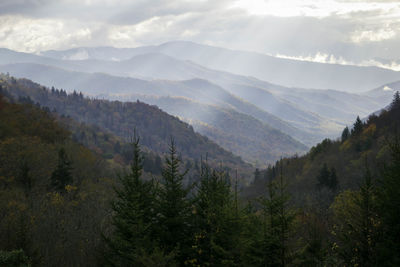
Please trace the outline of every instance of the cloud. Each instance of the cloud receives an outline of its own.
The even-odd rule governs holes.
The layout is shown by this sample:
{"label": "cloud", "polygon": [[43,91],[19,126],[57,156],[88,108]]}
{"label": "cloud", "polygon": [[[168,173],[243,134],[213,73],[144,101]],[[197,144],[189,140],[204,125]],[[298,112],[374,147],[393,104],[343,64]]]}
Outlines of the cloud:
{"label": "cloud", "polygon": [[313,57],[312,60],[324,60],[330,62],[350,62],[358,64],[381,58],[390,60],[383,65],[391,66],[392,61],[400,58],[400,5],[394,1],[373,1],[301,0],[245,0],[221,0],[217,1],[209,0],[77,0],[1,0],[0,5],[0,46],[22,51],[33,52],[50,49],[64,49],[81,46],[104,46],[131,47],[156,44],[174,40],[186,40],[235,49],[250,50],[269,54],[303,58]]}
{"label": "cloud", "polygon": [[320,63],[332,64],[351,65],[355,65],[355,63],[346,60],[342,57],[337,58],[333,55],[326,54],[324,53],[318,52],[314,55],[302,56],[289,56],[280,54],[272,55],[280,58],[291,59],[303,61],[317,62]]}
{"label": "cloud", "polygon": [[351,37],[350,36],[352,42],[356,43],[367,42],[378,42],[391,39],[396,35],[396,31],[390,28],[386,28],[381,29],[376,30],[378,31],[368,30],[362,30],[354,32]]}
{"label": "cloud", "polygon": [[303,16],[324,18],[334,15],[344,15],[356,12],[365,12],[377,10],[382,10],[387,11],[394,8],[399,7],[399,3],[395,1],[347,1],[325,0],[287,0],[283,1],[279,0],[237,0],[232,4],[231,8],[240,8],[246,10],[249,14],[258,15],[270,15],[284,17]]}
{"label": "cloud", "polygon": [[63,43],[74,46],[80,43],[91,39],[92,31],[90,27],[77,26],[77,24],[72,22],[65,23],[64,21],[47,19],[31,19],[22,17],[6,16],[2,16],[0,20],[0,46],[7,47],[20,51],[30,52],[34,52],[53,47],[61,46]]}
{"label": "cloud", "polygon": [[384,62],[374,59],[365,60],[358,62],[349,61],[341,57],[338,58],[333,55],[326,54],[318,52],[314,55],[302,56],[289,56],[280,54],[272,55],[273,56],[280,58],[290,59],[304,61],[323,63],[328,64],[351,65],[355,66],[374,67],[378,67],[388,69],[396,71],[400,71],[400,64],[395,61],[388,61]]}

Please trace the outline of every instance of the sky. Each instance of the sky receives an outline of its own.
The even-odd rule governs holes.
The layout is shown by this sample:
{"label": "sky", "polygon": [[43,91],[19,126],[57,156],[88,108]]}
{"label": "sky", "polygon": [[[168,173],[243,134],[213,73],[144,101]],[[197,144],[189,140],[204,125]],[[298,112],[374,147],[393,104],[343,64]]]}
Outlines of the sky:
{"label": "sky", "polygon": [[75,47],[92,46],[136,47],[146,45],[155,45],[170,41],[183,40],[233,49],[252,51],[287,58],[330,63],[362,65],[373,65],[400,70],[400,1],[386,0],[157,0],[0,0],[0,46],[19,51],[37,53],[41,51],[53,49],[67,49]]}

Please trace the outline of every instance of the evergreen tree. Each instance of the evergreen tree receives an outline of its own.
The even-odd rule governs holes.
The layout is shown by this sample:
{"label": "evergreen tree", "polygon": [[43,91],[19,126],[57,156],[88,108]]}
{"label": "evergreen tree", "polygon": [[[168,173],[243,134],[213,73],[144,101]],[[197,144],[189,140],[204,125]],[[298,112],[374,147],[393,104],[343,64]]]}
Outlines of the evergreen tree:
{"label": "evergreen tree", "polygon": [[254,174],[254,181],[256,182],[261,180],[262,179],[262,175],[259,169],[257,168],[256,167]]}
{"label": "evergreen tree", "polygon": [[331,174],[326,163],[324,163],[317,177],[317,187],[320,189],[325,186],[329,186],[330,182]]}
{"label": "evergreen tree", "polygon": [[324,163],[317,177],[317,185],[318,189],[323,189],[321,188],[325,187],[329,188],[331,191],[335,192],[338,186],[338,182],[335,168],[332,167],[329,171],[327,164],[325,163]]}
{"label": "evergreen tree", "polygon": [[189,188],[184,188],[183,183],[183,179],[187,172],[180,172],[180,161],[178,158],[174,140],[171,139],[169,154],[165,159],[165,166],[163,167],[161,185],[159,193],[158,220],[160,244],[167,253],[176,253],[178,259],[181,264],[186,260],[190,244],[190,236],[191,238],[189,221],[191,214],[191,204],[188,198]]}
{"label": "evergreen tree", "polygon": [[289,203],[290,197],[286,190],[286,186],[283,180],[282,165],[282,161],[279,163],[280,167],[280,172],[278,180],[270,181],[268,188],[268,197],[263,197],[259,199],[262,209],[262,233],[260,233],[259,238],[255,240],[253,244],[250,245],[253,249],[255,256],[253,264],[255,266],[285,266],[289,264],[290,260],[289,244],[288,243],[294,220],[294,211],[290,208]]}
{"label": "evergreen tree", "polygon": [[343,131],[341,137],[341,141],[343,142],[347,140],[349,138],[350,134],[349,128],[346,126]]}
{"label": "evergreen tree", "polygon": [[4,104],[4,96],[3,96],[4,94],[1,84],[0,87],[0,112],[3,108]]}
{"label": "evergreen tree", "polygon": [[393,263],[393,266],[400,265],[400,208],[400,141],[398,136],[393,141],[389,143],[392,158],[390,163],[385,167],[382,176],[381,185],[378,191],[378,200],[379,212],[382,222],[382,226],[383,236],[382,241],[379,245],[380,254],[381,258],[380,261],[387,261]]}
{"label": "evergreen tree", "polygon": [[64,191],[66,185],[72,184],[73,180],[72,173],[71,174],[72,169],[71,162],[68,157],[64,148],[61,148],[58,153],[58,164],[56,168],[53,172],[51,178],[51,183],[54,188],[59,191]]}
{"label": "evergreen tree", "polygon": [[19,181],[23,187],[25,192],[25,195],[28,196],[32,188],[33,184],[32,178],[30,172],[30,167],[29,167],[27,159],[23,158],[20,163],[19,169],[19,173],[18,178]]}
{"label": "evergreen tree", "polygon": [[360,266],[376,266],[376,253],[375,248],[377,237],[377,230],[378,218],[376,206],[376,193],[375,188],[372,182],[372,177],[369,169],[366,165],[366,172],[364,178],[364,182],[360,189],[360,197],[356,203],[361,211],[361,218],[360,226],[361,230],[360,235],[360,248],[359,252],[360,258]]}
{"label": "evergreen tree", "polygon": [[328,186],[332,191],[336,191],[338,186],[338,182],[336,173],[336,169],[332,167],[330,173],[329,179],[328,182]]}
{"label": "evergreen tree", "polygon": [[376,245],[378,238],[379,228],[379,220],[377,212],[376,192],[369,169],[367,167],[363,183],[360,187],[359,191],[354,192],[346,191],[339,195],[335,200],[333,207],[336,222],[333,233],[337,240],[334,246],[334,250],[342,261],[342,264],[352,266],[378,266]]}
{"label": "evergreen tree", "polygon": [[354,124],[353,123],[353,128],[351,132],[352,137],[353,136],[356,136],[360,134],[361,134],[361,133],[363,129],[363,123],[359,117],[358,115]]}
{"label": "evergreen tree", "polygon": [[[268,234],[268,211],[266,205],[266,197],[260,197],[257,201],[256,205],[252,206],[250,203],[245,211],[246,217],[244,223],[246,223],[244,228],[245,242],[243,242],[245,245],[245,252],[243,256],[243,266],[268,266],[279,261],[274,257],[270,257],[276,255],[276,247],[272,246],[275,244],[270,240],[270,236]],[[262,210],[257,210],[254,206],[260,206]],[[271,247],[274,251],[270,253]]]}
{"label": "evergreen tree", "polygon": [[400,109],[400,95],[399,91],[396,91],[396,92],[393,97],[392,104],[391,102],[390,109],[392,110],[396,109]]}
{"label": "evergreen tree", "polygon": [[281,161],[280,168],[280,173],[277,187],[278,193],[277,203],[279,212],[278,213],[278,228],[280,248],[280,260],[281,266],[286,266],[290,261],[290,254],[288,242],[293,225],[293,223],[295,216],[294,211],[290,208],[289,204],[290,196],[286,189],[287,185],[284,183],[282,163]]}
{"label": "evergreen tree", "polygon": [[157,249],[157,245],[153,237],[155,218],[155,187],[153,181],[144,181],[141,179],[143,158],[140,150],[139,141],[135,134],[132,144],[133,148],[133,160],[130,166],[130,171],[127,173],[118,177],[121,184],[121,188],[115,188],[116,200],[112,202],[112,209],[114,213],[112,220],[112,224],[114,229],[111,237],[106,238],[106,242],[110,250],[110,255],[107,255],[106,261],[112,265],[119,266],[144,266],[147,258],[151,256]]}
{"label": "evergreen tree", "polygon": [[201,182],[196,196],[195,213],[196,222],[195,227],[193,251],[193,259],[191,263],[201,266],[234,266],[238,263],[235,254],[236,249],[239,245],[238,238],[240,235],[240,228],[238,224],[238,218],[234,197],[230,189],[229,178],[223,173],[211,170],[207,164],[203,162],[201,173]]}
{"label": "evergreen tree", "polygon": [[302,248],[298,251],[298,255],[294,263],[293,262],[294,266],[331,266],[326,264],[327,256],[329,250],[330,252],[330,248],[326,239],[325,225],[324,220],[321,220],[321,214],[308,212],[304,212],[302,219],[302,225],[305,231],[301,233],[301,238],[304,244]]}

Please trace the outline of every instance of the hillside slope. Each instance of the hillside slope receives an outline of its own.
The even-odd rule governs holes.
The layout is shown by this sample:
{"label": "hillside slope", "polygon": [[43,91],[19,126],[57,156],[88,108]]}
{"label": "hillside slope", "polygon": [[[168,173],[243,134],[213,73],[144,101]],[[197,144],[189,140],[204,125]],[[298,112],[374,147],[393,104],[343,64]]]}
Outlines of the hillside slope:
{"label": "hillside slope", "polygon": [[165,153],[168,149],[168,144],[171,137],[175,138],[177,145],[180,149],[182,156],[194,160],[198,160],[203,156],[210,154],[209,158],[211,162],[219,163],[222,162],[228,166],[230,165],[241,166],[246,170],[249,166],[238,157],[220,147],[205,137],[194,132],[191,126],[181,121],[177,118],[169,115],[158,108],[141,102],[131,103],[124,103],[116,101],[110,101],[85,98],[80,94],[75,93],[68,96],[64,91],[54,90],[50,91],[37,84],[25,79],[20,79],[16,80],[2,75],[3,80],[7,80],[7,85],[5,89],[15,96],[20,97],[29,97],[35,102],[37,102],[51,110],[55,110],[59,113],[71,117],[80,122],[96,125],[109,131],[114,134],[123,138],[129,138],[133,133],[135,127],[142,138],[142,145],[153,151],[159,153]]}
{"label": "hillside slope", "polygon": [[[384,106],[383,102],[374,98],[330,90],[319,90],[320,97],[313,97],[313,94],[308,94],[310,90],[289,88],[276,85],[249,77],[207,68],[186,60],[182,60],[157,52],[148,51],[144,49],[135,50],[129,49],[122,49],[126,53],[122,61],[116,61],[112,58],[107,60],[107,53],[115,53],[123,54],[116,48],[99,49],[92,48],[96,50],[94,57],[88,57],[83,60],[67,60],[70,56],[64,56],[60,59],[40,58],[10,51],[11,55],[5,55],[4,59],[0,58],[0,63],[26,62],[39,63],[69,70],[84,72],[100,72],[120,76],[144,79],[146,80],[161,79],[173,80],[196,79],[206,80],[222,88],[227,92],[242,99],[271,114],[285,123],[280,123],[263,115],[256,118],[287,134],[308,145],[312,145],[324,138],[336,136],[344,126],[352,121],[357,114],[364,116]],[[26,77],[47,85],[43,80],[52,78],[50,74],[43,79],[41,74],[46,71],[38,72],[43,67],[35,65],[9,65],[1,67],[4,72],[8,71],[19,77]],[[163,81],[154,86],[162,87],[164,95],[167,89],[170,96],[183,96],[182,92],[177,93],[175,88],[182,85],[176,83]],[[56,72],[51,85],[68,88],[67,84],[72,82],[63,78]],[[107,78],[103,83],[107,85],[108,93],[110,93],[110,83]],[[129,80],[125,79],[122,83],[129,88]],[[132,80],[132,85],[136,85],[139,80]],[[102,83],[94,82],[100,89]],[[86,88],[90,88],[92,84],[86,84]],[[254,117],[254,113],[245,113]],[[54,51],[54,53],[62,53],[62,51]],[[100,51],[105,53],[100,57]],[[56,85],[61,81],[62,85]],[[242,90],[245,94],[239,94]],[[147,93],[152,93],[149,89]],[[16,60],[11,59],[15,56]],[[134,57],[127,58],[130,55]]]}
{"label": "hillside slope", "polygon": [[[60,68],[70,69],[69,62],[59,62],[58,66],[29,63],[23,63],[9,64],[0,66],[0,71],[9,73],[17,77],[32,79],[42,84],[71,90],[75,89],[91,95],[110,95],[129,96],[129,94],[138,94],[162,96],[178,96],[187,97],[193,100],[209,104],[224,105],[229,105],[241,112],[252,116],[288,134],[296,134],[295,138],[306,143],[314,142],[313,137],[326,135],[325,130],[315,128],[315,125],[320,125],[322,120],[318,115],[300,109],[289,102],[273,98],[268,102],[273,102],[272,107],[281,106],[286,112],[281,114],[278,109],[272,108],[268,105],[259,105],[251,99],[241,96],[242,100],[237,98],[232,83],[241,84],[252,83],[246,79],[234,77],[228,74],[215,73],[209,70],[204,71],[200,66],[195,67],[202,70],[189,75],[181,74],[189,71],[191,65],[174,59],[167,62],[165,68],[161,65],[147,57],[145,61],[135,62],[129,59],[129,64],[125,62],[99,62],[92,67],[92,62],[86,66],[77,68],[73,65],[73,71],[68,71]],[[151,79],[169,79],[167,80],[155,80],[149,81],[131,77],[129,72],[132,67],[140,70],[142,74],[151,75]],[[170,81],[177,78],[177,74],[182,79],[190,79],[185,81]],[[272,95],[262,89],[254,88],[261,92]],[[103,73],[87,73],[87,71],[98,71]],[[109,75],[112,74],[121,76],[126,75],[128,77],[118,77]],[[252,87],[245,88],[251,93]],[[293,127],[291,123],[295,124],[299,127]],[[279,119],[283,114],[285,119]],[[85,72],[78,72],[79,68]],[[311,140],[306,140],[309,135]],[[76,64],[88,64],[82,62]],[[114,67],[108,67],[111,63]],[[248,101],[245,104],[242,99]],[[163,75],[166,71],[168,74]],[[121,66],[115,64],[123,64]],[[223,84],[222,88],[219,84]]]}
{"label": "hillside slope", "polygon": [[[316,127],[324,121],[316,115],[305,115],[311,128],[307,132],[299,129],[271,114],[240,98],[236,97],[220,87],[207,81],[198,79],[177,82],[171,81],[147,81],[138,79],[117,77],[98,73],[94,74],[77,72],[71,72],[49,66],[30,64],[15,64],[11,65],[0,66],[0,70],[7,70],[18,77],[28,77],[48,86],[54,86],[70,90],[75,89],[81,91],[85,94],[102,98],[127,101],[134,101],[138,99],[147,102],[158,97],[182,97],[191,100],[185,104],[185,108],[178,111],[173,102],[170,106],[163,105],[162,109],[173,115],[183,117],[188,121],[194,121],[201,117],[203,122],[209,125],[214,125],[216,113],[210,113],[205,109],[198,109],[196,103],[215,106],[219,109],[232,110],[236,115],[240,113],[242,117],[234,116],[228,121],[233,124],[228,128],[237,128],[238,124],[243,124],[245,116],[253,122],[258,120],[257,124],[265,130],[264,136],[273,135],[282,137],[262,140],[263,143],[271,143],[271,140],[282,140],[273,144],[274,148],[272,152],[268,149],[264,151],[265,158],[259,153],[248,147],[240,155],[251,154],[252,161],[262,162],[274,160],[284,155],[304,152],[305,146],[300,144],[297,140],[303,140],[306,144],[311,145],[320,140],[325,133]],[[233,144],[239,140],[230,140],[231,135],[224,138],[212,139],[225,148],[230,150],[230,147],[224,145],[225,140]],[[211,136],[209,131],[201,133]],[[251,138],[252,145],[257,142]],[[200,112],[196,114],[193,110]]]}
{"label": "hillside slope", "polygon": [[[303,205],[307,202],[314,206],[318,202],[326,208],[332,203],[335,195],[348,189],[354,190],[359,188],[366,171],[367,166],[372,173],[374,180],[377,180],[385,165],[390,160],[390,147],[392,142],[398,142],[398,131],[400,128],[400,98],[392,100],[394,101],[388,106],[388,110],[383,110],[378,116],[373,114],[364,122],[360,121],[354,123],[353,128],[346,134],[345,132],[339,140],[334,140],[326,139],[322,142],[311,148],[309,152],[304,156],[287,158],[271,167],[255,180],[253,186],[249,187],[245,194],[249,197],[253,198],[265,192],[267,183],[278,176],[278,170],[282,167],[284,176],[287,180],[295,202],[299,205]],[[337,183],[334,188],[324,187],[322,189],[318,187],[319,182],[318,177],[323,172],[324,164],[330,173],[333,169],[337,178]]]}
{"label": "hillside slope", "polygon": [[249,162],[256,163],[260,166],[265,166],[266,163],[271,163],[280,157],[292,155],[295,153],[302,153],[306,151],[307,147],[289,136],[284,134],[252,117],[236,111],[230,108],[223,108],[213,105],[208,105],[199,103],[186,98],[178,97],[162,97],[136,96],[148,103],[156,105],[167,112],[175,115],[192,125],[196,131],[206,136],[226,149],[241,157]]}
{"label": "hillside slope", "polygon": [[[0,90],[0,212],[1,216],[0,225],[0,248],[3,256],[5,251],[23,249],[26,256],[30,258],[32,265],[41,266],[77,266],[81,261],[88,265],[99,265],[98,259],[95,252],[102,247],[102,241],[99,237],[102,230],[100,225],[106,222],[109,211],[108,207],[113,194],[112,189],[114,185],[115,171],[101,155],[83,146],[72,139],[71,134],[50,111],[29,104],[9,103],[10,98],[1,96],[5,91]],[[0,85],[5,86],[4,80],[0,80]]]}

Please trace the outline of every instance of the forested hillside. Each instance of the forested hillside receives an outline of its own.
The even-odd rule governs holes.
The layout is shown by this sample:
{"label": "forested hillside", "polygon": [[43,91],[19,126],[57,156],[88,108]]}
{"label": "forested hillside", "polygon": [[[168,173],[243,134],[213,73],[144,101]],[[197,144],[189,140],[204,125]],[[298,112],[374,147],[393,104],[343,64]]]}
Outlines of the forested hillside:
{"label": "forested hillside", "polygon": [[[282,159],[266,170],[255,170],[254,184],[247,188],[222,168],[215,169],[203,160],[191,179],[187,179],[187,163],[180,161],[178,141],[181,135],[167,145],[166,157],[161,162],[153,161],[159,168],[150,168],[153,176],[143,171],[148,153],[143,153],[137,134],[132,136],[129,154],[118,153],[117,142],[124,148],[124,141],[98,128],[75,122],[70,118],[57,115],[47,107],[40,107],[24,94],[25,90],[32,90],[30,81],[10,79],[2,82],[0,105],[0,264],[7,266],[22,264],[38,266],[259,266],[396,266],[400,261],[399,233],[400,143],[396,133],[400,123],[400,97],[398,92],[388,110],[363,122],[358,118],[351,129],[345,129],[340,140],[326,140],[314,147],[305,156]],[[68,96],[62,91],[48,92],[36,84],[36,97],[59,99],[58,105],[50,108],[65,108],[62,103],[68,103],[84,115],[86,110],[75,103],[96,101],[84,98],[76,93]],[[14,99],[12,93],[19,89],[19,99]],[[131,168],[121,171],[128,161]],[[75,141],[83,142],[90,150]],[[104,101],[98,101],[100,108]]]}
{"label": "forested hillside", "polygon": [[236,111],[230,108],[224,108],[213,105],[208,105],[199,103],[186,98],[178,97],[163,97],[139,96],[147,103],[154,104],[170,114],[175,114],[188,123],[199,133],[208,137],[221,146],[237,155],[240,155],[243,159],[256,165],[264,167],[273,162],[278,158],[282,156],[288,156],[297,153],[301,154],[307,151],[307,147],[289,136],[250,116]]}
{"label": "forested hillside", "polygon": [[[289,103],[278,100],[268,93],[260,89],[273,100],[266,101],[261,94],[255,97],[268,104],[261,107],[268,107],[268,112],[254,105],[245,98],[239,98],[228,91],[232,86],[221,87],[206,80],[196,79],[185,81],[153,80],[147,81],[129,77],[118,77],[100,73],[89,73],[70,71],[49,66],[25,63],[25,64],[0,65],[0,71],[9,72],[14,76],[29,78],[43,85],[63,88],[68,91],[78,90],[89,96],[110,100],[129,101],[134,102],[138,99],[146,103],[153,103],[172,115],[178,116],[190,121],[195,120],[201,117],[201,122],[210,125],[214,124],[214,116],[210,116],[209,110],[203,109],[198,109],[198,104],[205,105],[211,105],[218,109],[222,109],[239,116],[232,116],[229,127],[237,127],[244,122],[243,118],[247,117],[250,121],[248,123],[255,123],[261,126],[266,134],[282,140],[273,143],[275,149],[269,150],[264,150],[264,155],[258,151],[253,149],[251,145],[243,147],[243,150],[231,150],[227,143],[233,143],[238,140],[227,134],[223,139],[215,137],[220,133],[207,131],[202,133],[224,148],[241,156],[252,163],[256,161],[262,162],[269,158],[268,163],[273,162],[281,156],[306,151],[306,147],[301,148],[300,142],[310,145],[320,141],[327,133],[317,128],[322,124],[320,118],[314,114],[309,114],[294,107]],[[157,99],[166,97],[185,98],[190,101],[185,103],[186,108],[177,109],[175,104],[159,106]],[[301,127],[297,128],[290,123],[279,118],[280,113]],[[261,141],[251,138],[253,143]],[[276,108],[282,105],[287,108]],[[263,158],[265,153],[267,157]]]}
{"label": "forested hillside", "polygon": [[[112,209],[111,200],[117,195],[113,188],[124,185],[123,180],[116,178],[125,176],[125,167],[135,158],[132,143],[128,144],[121,139],[97,127],[85,125],[51,111],[48,107],[42,107],[27,97],[14,98],[10,90],[10,85],[2,81],[0,92],[0,246],[0,266],[18,266],[24,264],[31,266],[97,266],[105,264],[106,260],[102,255],[108,251],[105,235],[112,231]],[[140,153],[142,180],[160,181],[165,158],[148,150]],[[182,177],[181,182],[185,184],[192,183],[191,179],[200,180],[199,167],[191,161],[182,161],[177,151],[175,161],[182,165],[175,170],[183,171],[189,169]],[[12,79],[14,88],[22,86]],[[154,259],[156,263],[164,253],[160,250],[161,254]],[[219,169],[223,169],[222,162]]]}
{"label": "forested hillside", "polygon": [[[363,123],[358,116],[354,123],[350,128],[346,127],[343,131],[341,136],[336,140],[325,139],[322,142],[311,148],[307,154],[301,157],[292,157],[283,160],[285,172],[290,180],[290,184],[293,188],[293,193],[300,197],[304,196],[304,192],[316,188],[319,182],[317,178],[320,173],[324,171],[325,165],[330,172],[334,171],[337,177],[337,190],[342,189],[354,189],[358,187],[362,181],[365,172],[366,166],[375,172],[376,176],[390,158],[390,141],[394,139],[400,127],[400,114],[396,107],[396,98],[397,92],[394,101],[389,107],[390,110],[382,111],[379,116],[373,114]],[[264,173],[269,180],[277,167],[276,166],[268,169],[267,173]],[[254,182],[256,183],[265,180],[265,178]]]}
{"label": "forested hillside", "polygon": [[[289,142],[274,142],[275,148],[283,152],[278,155],[267,155],[275,161],[286,154],[287,149],[291,154],[298,153],[298,146],[287,146],[297,141],[311,147],[325,138],[333,138],[339,134],[342,128],[352,122],[353,118],[358,115],[363,117],[385,106],[387,100],[381,97],[371,97],[371,94],[361,94],[349,93],[351,88],[345,87],[338,89],[341,91],[300,88],[296,87],[286,87],[255,78],[207,68],[189,61],[177,59],[181,56],[173,53],[176,58],[162,54],[163,51],[148,53],[146,49],[82,48],[82,53],[87,55],[88,59],[70,57],[73,51],[54,51],[49,54],[56,58],[25,54],[7,50],[1,51],[0,70],[21,78],[27,78],[46,86],[63,88],[70,93],[74,90],[81,91],[86,95],[122,101],[139,99],[147,103],[145,99],[155,97],[184,97],[190,100],[189,104],[197,102],[206,105],[212,105],[246,115],[254,122],[254,119],[281,132],[282,138]],[[229,144],[238,141],[234,136],[228,135],[221,141],[218,130],[208,128],[204,133],[227,150],[231,148]],[[263,155],[248,145],[240,155],[253,163],[264,161]],[[177,114],[173,108],[166,111],[173,115],[181,116],[187,120],[197,120],[191,116],[191,109],[196,109],[196,104],[188,105]],[[155,49],[175,46],[197,50],[199,46],[186,43],[175,43],[170,45],[148,48]],[[212,124],[212,118],[205,116],[207,112],[197,109],[207,124]],[[229,126],[232,127],[244,121],[231,120]],[[214,55],[208,47],[205,47],[205,56]],[[362,69],[366,71],[379,72],[382,70]],[[166,53],[174,51],[166,48]],[[64,55],[59,59],[56,54]],[[288,136],[296,140],[289,141]],[[100,55],[100,50],[106,54]],[[126,58],[130,53],[132,58]],[[289,76],[285,73],[285,79]]]}
{"label": "forested hillside", "polygon": [[1,77],[5,83],[2,89],[17,97],[29,97],[32,101],[48,108],[51,110],[63,115],[68,116],[79,122],[97,126],[106,130],[126,140],[133,134],[133,129],[137,129],[138,134],[142,137],[142,144],[151,151],[158,153],[165,153],[168,149],[168,144],[171,137],[175,139],[178,146],[183,157],[195,161],[207,156],[210,162],[217,165],[221,163],[225,166],[239,169],[248,170],[250,165],[245,164],[240,158],[223,149],[211,141],[206,137],[194,132],[191,126],[181,121],[177,118],[169,115],[158,108],[141,102],[129,102],[111,101],[96,99],[90,99],[85,97],[80,93],[67,94],[64,90],[54,89],[49,90],[37,84],[25,79],[15,79],[5,75]]}
{"label": "forested hillside", "polygon": [[338,140],[325,140],[312,148],[309,153],[301,157],[284,158],[264,171],[256,170],[254,183],[244,191],[243,196],[248,199],[255,199],[268,193],[271,181],[285,179],[285,187],[291,196],[290,204],[300,210],[301,221],[307,225],[298,229],[307,244],[302,251],[305,262],[311,266],[333,265],[338,266],[395,266],[400,263],[399,230],[398,225],[400,210],[399,194],[400,190],[400,94],[396,92],[392,102],[386,110],[382,110],[378,116],[372,114],[365,123],[358,117],[350,129],[346,127]]}
{"label": "forested hillside", "polygon": [[[49,112],[28,104],[12,104],[6,101],[9,97],[0,96],[0,233],[0,250],[8,251],[22,249],[24,254],[28,257],[32,266],[77,266],[85,262],[89,265],[94,265],[97,259],[96,251],[101,248],[101,239],[100,235],[102,226],[107,217],[107,207],[112,191],[110,187],[115,183],[111,180],[115,173],[102,157],[72,140],[70,132],[61,126]],[[3,253],[0,259],[2,266],[21,266],[16,263],[8,265],[4,261],[9,256]]]}
{"label": "forested hillside", "polygon": [[238,0],[228,1],[192,0],[154,1],[102,0],[0,0],[0,267],[282,267],[400,267],[400,0],[291,0]]}

